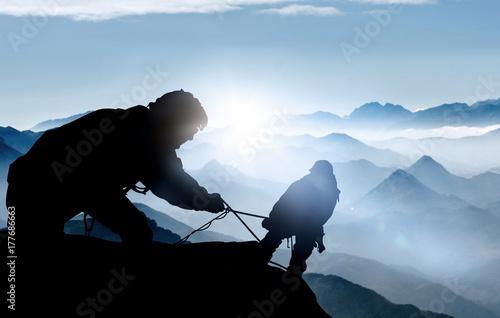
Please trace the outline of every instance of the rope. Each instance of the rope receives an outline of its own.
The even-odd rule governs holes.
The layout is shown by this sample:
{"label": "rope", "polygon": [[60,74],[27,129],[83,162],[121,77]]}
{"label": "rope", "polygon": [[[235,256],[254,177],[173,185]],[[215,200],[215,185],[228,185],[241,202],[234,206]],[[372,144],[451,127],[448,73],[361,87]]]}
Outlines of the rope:
{"label": "rope", "polygon": [[[211,226],[214,221],[223,219],[231,212],[236,216],[238,220],[242,223],[252,236],[259,242],[261,242],[260,238],[258,237],[246,223],[239,215],[240,214],[254,217],[259,218],[265,219],[268,218],[260,215],[243,212],[232,209],[232,208],[227,202],[223,200],[223,201],[226,206],[225,210],[214,218],[209,221],[193,231],[177,242],[173,245],[179,245],[184,243],[195,233],[203,231],[207,229]],[[273,261],[268,262],[282,269],[287,270],[287,267]]]}
{"label": "rope", "polygon": [[198,228],[194,230],[190,233],[175,243],[173,244],[175,245],[179,245],[184,243],[195,233],[203,231],[207,229],[211,226],[214,221],[224,219],[230,211],[226,209],[226,210]]}
{"label": "rope", "polygon": [[[230,205],[225,201],[223,199],[224,204],[227,206],[227,210],[228,210],[234,214],[238,219],[246,228],[258,242],[261,242],[260,238],[254,233],[251,229],[238,214],[239,214],[239,212],[232,209]],[[246,215],[250,215],[249,213],[245,213]],[[262,216],[258,216],[256,217],[260,217]],[[255,216],[254,214],[253,216]]]}
{"label": "rope", "polygon": [[[257,218],[266,219],[267,217],[259,215],[246,212],[243,212],[235,210],[231,208],[230,207],[231,212],[237,213],[238,214],[245,215]],[[225,201],[224,203],[229,207]]]}

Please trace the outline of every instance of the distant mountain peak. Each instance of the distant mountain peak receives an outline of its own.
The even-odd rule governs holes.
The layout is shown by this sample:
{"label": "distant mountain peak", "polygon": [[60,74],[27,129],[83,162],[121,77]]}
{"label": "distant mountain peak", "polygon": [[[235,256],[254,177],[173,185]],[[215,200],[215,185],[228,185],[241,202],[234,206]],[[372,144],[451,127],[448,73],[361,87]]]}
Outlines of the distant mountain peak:
{"label": "distant mountain peak", "polygon": [[91,111],[81,113],[77,114],[64,118],[52,119],[41,122],[37,124],[29,130],[31,130],[36,132],[40,131],[44,131],[49,129],[56,128],[84,116],[90,113]]}
{"label": "distant mountain peak", "polygon": [[406,170],[411,174],[418,171],[419,172],[423,170],[427,170],[429,172],[442,172],[449,173],[447,169],[442,165],[436,161],[430,156],[426,155],[424,155],[419,159],[411,166]]}
{"label": "distant mountain peak", "polygon": [[352,137],[347,134],[343,133],[331,133],[329,134],[319,138],[325,140],[349,141],[353,141],[360,142],[360,141]]}
{"label": "distant mountain peak", "polygon": [[204,169],[222,169],[223,167],[223,166],[220,162],[215,159],[213,159],[209,161],[201,168]]}
{"label": "distant mountain peak", "polygon": [[388,103],[382,104],[379,102],[370,102],[365,104],[364,104],[354,110],[372,109],[376,109],[376,110],[380,109],[389,110],[402,110],[406,112],[411,112],[402,106],[397,104]]}
{"label": "distant mountain peak", "polygon": [[428,188],[423,184],[414,176],[406,171],[401,169],[395,171],[371,192],[376,193],[387,195],[392,193],[419,192],[423,191],[428,193],[433,191]]}
{"label": "distant mountain peak", "polygon": [[416,178],[409,173],[404,170],[400,169],[398,169],[392,173],[389,177],[388,180],[398,180],[403,179],[411,181],[418,181]]}
{"label": "distant mountain peak", "polygon": [[473,108],[475,108],[485,106],[487,105],[500,106],[500,98],[496,99],[491,99],[477,102],[470,106]]}
{"label": "distant mountain peak", "polygon": [[393,104],[387,103],[383,105],[378,102],[371,102],[363,105],[355,109],[349,116],[350,119],[361,120],[372,120],[375,118],[379,120],[392,120],[396,119],[400,120],[409,119],[413,113],[407,109],[400,105]]}
{"label": "distant mountain peak", "polygon": [[241,175],[241,173],[236,167],[229,165],[223,164],[215,159],[209,161],[198,170],[194,173],[203,174],[208,177],[217,179],[224,178],[236,177]]}

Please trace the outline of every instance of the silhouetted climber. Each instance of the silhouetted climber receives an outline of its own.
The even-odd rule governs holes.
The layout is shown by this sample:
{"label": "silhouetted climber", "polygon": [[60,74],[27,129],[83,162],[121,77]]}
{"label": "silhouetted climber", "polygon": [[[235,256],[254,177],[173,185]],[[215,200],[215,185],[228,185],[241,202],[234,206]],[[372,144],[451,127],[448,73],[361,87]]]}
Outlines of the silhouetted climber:
{"label": "silhouetted climber", "polygon": [[[145,216],[126,198],[126,192],[131,189],[139,191],[136,185],[140,181],[145,187],[142,192],[149,190],[154,194],[174,205],[187,209],[217,212],[224,210],[223,201],[219,194],[210,194],[183,170],[181,161],[174,151],[207,125],[207,116],[199,101],[190,93],[181,90],[168,93],[146,106],[137,106],[126,109],[103,109],[95,111],[61,127],[46,131],[27,153],[15,161],[9,168],[7,206],[15,206],[18,235],[21,241],[56,238],[63,234],[64,224],[80,212],[86,212],[120,236],[124,242],[136,246],[145,246],[152,240],[152,234]],[[21,252],[30,244],[20,245]]]}
{"label": "silhouetted climber", "polygon": [[292,184],[280,198],[271,211],[269,217],[262,222],[262,226],[269,231],[260,243],[269,261],[272,255],[282,242],[283,239],[295,236],[297,241],[293,247],[290,268],[302,273],[306,270],[306,261],[316,246],[321,254],[325,249],[323,242],[324,231],[323,226],[332,215],[339,198],[340,191],[337,187],[337,183],[332,166],[327,160],[319,160],[312,167],[309,174]]}

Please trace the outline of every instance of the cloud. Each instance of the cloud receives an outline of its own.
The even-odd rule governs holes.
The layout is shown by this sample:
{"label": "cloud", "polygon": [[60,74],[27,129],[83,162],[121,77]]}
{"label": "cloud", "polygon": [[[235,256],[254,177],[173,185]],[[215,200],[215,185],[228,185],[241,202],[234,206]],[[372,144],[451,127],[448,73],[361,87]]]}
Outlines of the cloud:
{"label": "cloud", "polygon": [[437,0],[352,0],[350,1],[379,5],[394,5],[398,4],[403,5],[418,5],[431,4],[435,4],[439,1]]}
{"label": "cloud", "polygon": [[130,15],[159,14],[198,13],[204,14],[213,13],[220,13],[242,9],[247,6],[273,4],[287,2],[290,0],[0,0],[0,14],[15,16],[56,16],[67,17],[77,20],[88,20],[93,21],[106,20]]}
{"label": "cloud", "polygon": [[334,7],[330,6],[318,6],[306,5],[293,4],[278,8],[273,8],[258,10],[257,12],[262,14],[266,14],[286,16],[297,16],[301,15],[316,16],[334,16],[343,15],[344,13],[338,9]]}

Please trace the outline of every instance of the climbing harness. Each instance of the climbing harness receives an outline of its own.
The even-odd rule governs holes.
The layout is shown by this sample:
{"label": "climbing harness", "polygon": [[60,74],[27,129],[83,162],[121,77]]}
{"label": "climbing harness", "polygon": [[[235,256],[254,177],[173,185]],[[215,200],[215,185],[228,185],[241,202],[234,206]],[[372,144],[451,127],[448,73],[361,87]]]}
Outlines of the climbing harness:
{"label": "climbing harness", "polygon": [[150,188],[146,186],[142,187],[135,185],[131,185],[133,186],[124,187],[123,190],[125,194],[131,190],[135,192],[140,194],[144,194],[145,195],[150,189]]}
{"label": "climbing harness", "polygon": [[89,224],[88,219],[89,214],[85,212],[84,213],[84,217],[83,217],[85,232],[85,236],[90,237],[90,234],[93,228],[95,221],[93,217],[92,216]]}
{"label": "climbing harness", "polygon": [[[173,245],[179,245],[184,243],[195,233],[203,231],[207,229],[211,226],[214,221],[224,219],[229,213],[233,213],[235,216],[244,226],[255,239],[260,243],[261,240],[253,231],[241,217],[240,214],[257,218],[266,219],[267,217],[251,213],[234,210],[227,202],[223,200],[225,207],[224,211],[223,211],[217,216],[193,231],[178,241]],[[288,269],[286,267],[276,262],[270,261],[269,263],[286,270]]]}

